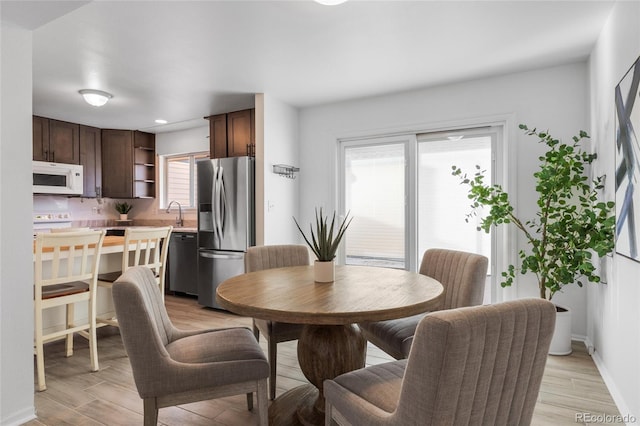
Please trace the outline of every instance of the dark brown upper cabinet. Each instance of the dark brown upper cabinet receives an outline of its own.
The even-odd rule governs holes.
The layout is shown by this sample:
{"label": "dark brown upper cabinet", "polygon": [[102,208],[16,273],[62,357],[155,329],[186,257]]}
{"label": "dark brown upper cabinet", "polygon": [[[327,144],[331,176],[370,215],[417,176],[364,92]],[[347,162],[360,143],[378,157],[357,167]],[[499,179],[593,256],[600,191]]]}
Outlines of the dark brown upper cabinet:
{"label": "dark brown upper cabinet", "polygon": [[248,109],[229,113],[210,116],[205,118],[209,120],[210,134],[210,158],[216,158],[246,156],[255,156],[255,109]]}
{"label": "dark brown upper cabinet", "polygon": [[103,196],[111,198],[155,198],[155,135],[138,131],[104,129],[102,133],[102,176]]}
{"label": "dark brown upper cabinet", "polygon": [[102,166],[101,129],[82,125],[80,125],[80,163],[83,167],[84,178],[83,185],[83,196],[90,198],[102,197]]}
{"label": "dark brown upper cabinet", "polygon": [[33,159],[39,161],[45,161],[72,164],[80,164],[79,140],[80,128],[79,124],[72,123],[41,117],[33,116]]}

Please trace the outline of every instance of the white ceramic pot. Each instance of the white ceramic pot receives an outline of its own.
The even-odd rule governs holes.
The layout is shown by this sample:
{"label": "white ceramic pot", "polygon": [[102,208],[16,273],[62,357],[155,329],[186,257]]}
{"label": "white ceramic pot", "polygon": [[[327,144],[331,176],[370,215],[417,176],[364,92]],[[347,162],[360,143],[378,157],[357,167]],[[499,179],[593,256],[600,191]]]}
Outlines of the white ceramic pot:
{"label": "white ceramic pot", "polygon": [[127,219],[128,221],[128,214],[120,214],[120,220],[126,221]]}
{"label": "white ceramic pot", "polygon": [[571,342],[571,311],[567,308],[556,305],[556,321],[554,333],[549,350],[549,355],[568,355],[572,353]]}
{"label": "white ceramic pot", "polygon": [[314,280],[317,282],[333,282],[335,273],[335,267],[334,261],[320,261],[316,260],[314,266]]}

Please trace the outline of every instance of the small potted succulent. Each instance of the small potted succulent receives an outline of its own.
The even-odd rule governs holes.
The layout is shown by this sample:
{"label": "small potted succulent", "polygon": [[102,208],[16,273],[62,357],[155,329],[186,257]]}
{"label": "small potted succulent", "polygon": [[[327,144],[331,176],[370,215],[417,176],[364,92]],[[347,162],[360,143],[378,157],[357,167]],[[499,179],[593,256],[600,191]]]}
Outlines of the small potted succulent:
{"label": "small potted succulent", "polygon": [[115,206],[116,211],[120,214],[120,220],[127,220],[128,218],[128,212],[132,209],[133,205],[126,202],[117,202],[116,201]]}
{"label": "small potted succulent", "polygon": [[294,221],[306,242],[317,258],[314,265],[315,282],[330,282],[334,281],[335,268],[334,261],[338,247],[352,219],[348,213],[335,231],[336,219],[336,213],[334,212],[330,226],[328,223],[328,217],[323,215],[323,211],[322,208],[315,210],[316,216],[316,220],[315,233],[312,224],[310,224],[310,239],[305,235],[294,216]]}

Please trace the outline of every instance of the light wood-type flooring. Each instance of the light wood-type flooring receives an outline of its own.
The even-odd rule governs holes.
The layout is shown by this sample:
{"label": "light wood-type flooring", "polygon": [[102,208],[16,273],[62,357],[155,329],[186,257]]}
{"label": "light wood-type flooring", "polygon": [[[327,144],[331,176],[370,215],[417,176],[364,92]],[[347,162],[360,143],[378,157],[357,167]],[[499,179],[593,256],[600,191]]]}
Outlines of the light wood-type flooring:
{"label": "light wood-type flooring", "polygon": [[[136,391],[130,367],[118,330],[112,327],[104,327],[98,330],[100,371],[90,373],[87,340],[77,337],[74,357],[64,358],[64,342],[53,342],[45,346],[47,391],[34,393],[38,419],[26,423],[31,426],[42,425],[142,425],[143,404]],[[533,421],[534,425],[564,425],[597,424],[581,421],[581,412],[595,416],[620,415],[592,360],[587,353],[582,343],[574,342],[574,353],[569,356],[549,356]],[[159,425],[208,425],[243,426],[257,423],[257,416],[246,410],[244,395],[159,409]],[[251,319],[199,306],[194,298],[182,296],[166,296],[166,304],[170,317],[176,326],[182,328],[212,328],[236,326],[251,327]],[[295,342],[286,342],[278,345],[278,366],[277,395],[306,382],[298,366]],[[390,361],[389,357],[374,346],[368,345],[367,365]],[[261,346],[266,352],[266,342],[261,338]]]}

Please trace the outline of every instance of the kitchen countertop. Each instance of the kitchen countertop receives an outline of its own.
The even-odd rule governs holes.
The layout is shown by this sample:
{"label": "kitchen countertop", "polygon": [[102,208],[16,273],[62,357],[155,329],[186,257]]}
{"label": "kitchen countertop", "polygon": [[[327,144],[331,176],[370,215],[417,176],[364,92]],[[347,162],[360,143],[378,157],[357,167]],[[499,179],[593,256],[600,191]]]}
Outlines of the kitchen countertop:
{"label": "kitchen countertop", "polygon": [[[131,226],[113,226],[95,227],[91,227],[91,229],[98,230],[125,230],[126,228],[133,227],[139,228],[140,227],[153,227],[146,225],[133,225]],[[193,233],[197,232],[197,227],[173,227],[173,232],[193,232]]]}
{"label": "kitchen countertop", "polygon": [[[124,237],[120,236],[106,236],[103,242],[103,246],[102,253],[106,253],[121,252],[123,251],[124,241]],[[42,252],[52,252],[53,250],[49,247],[45,247]],[[35,239],[33,245],[33,250],[35,253]]]}
{"label": "kitchen countertop", "polygon": [[[124,236],[119,236],[109,235],[111,236],[106,236],[103,242],[102,254],[117,253],[123,251],[124,241]],[[189,227],[182,227],[180,228],[174,228],[173,231],[175,232],[196,233],[198,229]],[[119,229],[116,227],[105,227],[103,228],[95,228],[98,229]],[[45,248],[43,252],[50,252],[53,251],[49,248]],[[33,250],[35,254],[35,239],[33,245]]]}

